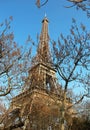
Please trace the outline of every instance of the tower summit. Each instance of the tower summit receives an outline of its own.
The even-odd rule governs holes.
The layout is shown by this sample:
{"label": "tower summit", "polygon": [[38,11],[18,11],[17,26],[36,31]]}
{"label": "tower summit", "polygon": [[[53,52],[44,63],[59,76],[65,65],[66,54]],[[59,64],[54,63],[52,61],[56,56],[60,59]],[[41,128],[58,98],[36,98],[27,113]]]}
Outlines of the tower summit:
{"label": "tower summit", "polygon": [[43,20],[42,21],[42,27],[40,37],[38,48],[37,53],[38,58],[40,62],[49,63],[51,62],[51,59],[49,47],[49,40],[48,27],[48,20],[46,16],[45,16]]}
{"label": "tower summit", "polygon": [[48,28],[48,20],[46,16],[45,17],[42,21],[42,28],[40,38],[40,42],[48,42],[49,41]]}

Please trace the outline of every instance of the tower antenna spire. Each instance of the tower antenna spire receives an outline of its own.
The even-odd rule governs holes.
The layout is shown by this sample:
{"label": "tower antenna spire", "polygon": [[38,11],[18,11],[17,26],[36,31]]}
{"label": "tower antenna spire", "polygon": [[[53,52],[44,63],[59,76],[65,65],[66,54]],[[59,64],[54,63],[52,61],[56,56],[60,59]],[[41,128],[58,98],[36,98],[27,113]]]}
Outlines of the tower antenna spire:
{"label": "tower antenna spire", "polygon": [[45,13],[45,17],[47,17],[46,11]]}

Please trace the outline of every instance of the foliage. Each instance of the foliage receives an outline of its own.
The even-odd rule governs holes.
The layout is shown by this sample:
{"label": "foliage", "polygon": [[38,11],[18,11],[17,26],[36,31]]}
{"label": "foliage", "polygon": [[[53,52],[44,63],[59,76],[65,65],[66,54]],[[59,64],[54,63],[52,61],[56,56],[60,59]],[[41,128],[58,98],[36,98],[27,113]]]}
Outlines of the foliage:
{"label": "foliage", "polygon": [[49,0],[45,0],[42,4],[40,0],[36,0],[36,4],[39,9],[40,7],[45,5],[48,1]]}
{"label": "foliage", "polygon": [[[79,28],[77,25],[75,19],[72,19],[73,24],[72,25],[70,31],[71,35],[69,35],[65,38],[61,33],[59,40],[58,38],[58,42],[53,41],[53,56],[53,60],[55,67],[57,70],[59,74],[59,75],[63,81],[65,90],[69,87],[69,83],[73,82],[74,80],[74,84],[76,81],[76,87],[78,81],[78,86],[84,87],[89,86],[89,82],[90,72],[89,74],[90,68],[90,44],[89,42],[90,38],[90,34],[86,29],[86,28],[82,23]],[[87,79],[87,82],[85,82],[86,80],[84,79]],[[81,27],[81,31],[80,29]],[[88,78],[85,78],[86,77]]]}
{"label": "foliage", "polygon": [[3,103],[3,100],[0,99],[0,116],[5,113],[6,109]]}
{"label": "foliage", "polygon": [[[10,32],[10,26],[12,19],[12,17],[10,17],[9,20],[5,20],[5,21],[0,27],[1,27],[0,40],[0,96],[13,95],[14,97],[15,93],[16,90],[17,92],[17,88],[19,93],[19,89],[21,92],[21,89],[24,83],[24,79],[25,75],[27,75],[28,70],[28,66],[30,66],[30,60],[31,48],[29,49],[25,48],[25,49],[18,46],[16,42],[14,40],[14,36],[13,32]],[[25,51],[27,50],[27,52]]]}
{"label": "foliage", "polygon": [[79,130],[89,130],[90,128],[90,121],[88,119],[84,119],[83,117],[76,118],[78,117],[74,117],[73,120],[71,128],[71,130],[76,130],[74,129]]}
{"label": "foliage", "polygon": [[75,105],[81,102],[85,96],[88,96],[88,91],[80,93],[79,92],[79,97],[74,99],[73,102],[70,107],[66,107],[66,98],[67,90],[70,88],[75,88],[75,87],[80,89],[88,90],[90,83],[89,81],[90,77],[90,41],[89,43],[90,37],[90,32],[87,31],[85,26],[82,24],[78,27],[75,19],[72,19],[72,23],[73,23],[71,27],[70,32],[70,33],[72,33],[65,38],[61,33],[59,40],[58,38],[58,42],[53,41],[52,43],[53,45],[52,53],[53,57],[53,61],[55,68],[57,71],[59,75],[60,80],[62,83],[62,87],[64,91],[62,105],[63,108],[61,116],[63,121],[62,123],[61,130],[65,129],[64,128],[65,114],[66,111],[74,105]]}
{"label": "foliage", "polygon": [[[66,6],[63,7],[68,8],[76,7],[77,10],[81,9],[82,10],[85,12],[86,12],[87,16],[90,17],[90,0],[65,0],[68,1],[68,2],[73,4]],[[44,3],[43,1],[42,3],[43,0],[36,0],[36,4],[38,8],[39,8],[45,5],[45,3],[46,5],[49,0],[44,0]],[[61,1],[60,0],[60,2],[61,2]]]}
{"label": "foliage", "polygon": [[86,11],[87,16],[90,17],[90,0],[67,0],[72,3],[73,3],[73,4],[69,6],[64,6],[67,8],[71,8],[75,6],[77,10],[80,9],[84,11],[85,13]]}

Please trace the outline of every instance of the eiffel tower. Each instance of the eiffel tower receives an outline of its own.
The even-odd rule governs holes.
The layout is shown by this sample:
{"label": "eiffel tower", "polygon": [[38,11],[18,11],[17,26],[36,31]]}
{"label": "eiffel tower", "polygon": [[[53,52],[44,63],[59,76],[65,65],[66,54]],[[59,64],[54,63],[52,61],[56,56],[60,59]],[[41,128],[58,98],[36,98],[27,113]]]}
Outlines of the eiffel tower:
{"label": "eiffel tower", "polygon": [[9,116],[10,114],[11,118],[7,115],[7,120],[3,130],[9,130],[7,129],[14,130],[20,130],[18,129],[27,130],[58,130],[59,111],[58,106],[56,102],[57,100],[59,103],[58,102],[59,106],[61,104],[56,95],[56,86],[57,88],[56,78],[55,73],[56,75],[56,71],[53,66],[50,52],[49,45],[49,40],[50,40],[48,32],[48,21],[47,17],[43,17],[45,18],[42,21],[42,26],[39,43],[38,46],[37,53],[34,59],[33,64],[29,71],[29,75],[27,81],[28,79],[29,84],[27,85],[29,85],[28,89],[20,94],[13,98],[9,109]]}
{"label": "eiffel tower", "polygon": [[36,88],[49,91],[55,91],[55,87],[56,77],[55,75],[56,71],[53,66],[52,63],[52,62],[49,46],[49,41],[50,37],[49,39],[48,28],[48,20],[46,16],[42,21],[42,28],[41,32],[40,39],[37,51],[37,55],[35,57],[34,61],[33,61],[35,65],[30,69],[29,74],[30,77],[29,77],[31,81],[31,83],[30,87],[32,88]]}

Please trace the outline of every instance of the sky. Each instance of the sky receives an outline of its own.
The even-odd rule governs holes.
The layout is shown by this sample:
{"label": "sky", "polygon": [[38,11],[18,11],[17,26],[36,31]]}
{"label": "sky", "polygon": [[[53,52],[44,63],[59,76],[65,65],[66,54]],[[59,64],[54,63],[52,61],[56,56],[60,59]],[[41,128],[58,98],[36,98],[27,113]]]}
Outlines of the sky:
{"label": "sky", "polygon": [[[0,23],[7,19],[11,16],[13,16],[13,20],[11,26],[11,31],[13,31],[15,36],[15,40],[18,44],[23,45],[25,42],[29,34],[33,40],[34,41],[36,41],[36,38],[37,34],[40,34],[41,28],[41,22],[45,15],[46,13],[48,20],[49,18],[49,35],[52,40],[57,40],[60,35],[60,33],[62,33],[66,35],[69,34],[69,30],[72,20],[73,16],[76,20],[77,18],[78,23],[82,22],[83,23],[88,26],[89,29],[90,23],[89,25],[89,20],[84,12],[80,10],[78,11],[74,8],[76,7],[68,9],[63,6],[71,5],[71,3],[70,2],[66,2],[66,0],[49,0],[47,4],[39,9],[35,4],[36,0],[0,0]],[[41,2],[45,1],[46,0],[41,0]]]}

